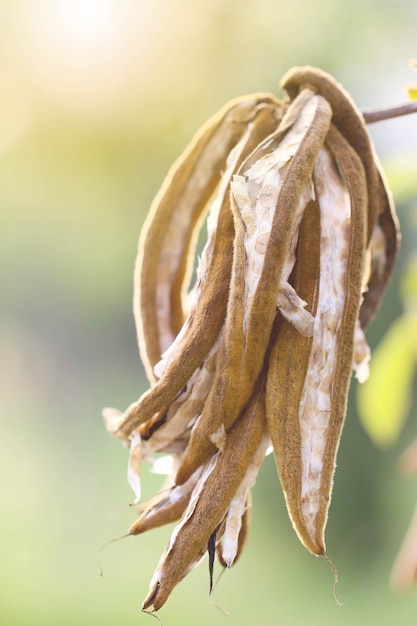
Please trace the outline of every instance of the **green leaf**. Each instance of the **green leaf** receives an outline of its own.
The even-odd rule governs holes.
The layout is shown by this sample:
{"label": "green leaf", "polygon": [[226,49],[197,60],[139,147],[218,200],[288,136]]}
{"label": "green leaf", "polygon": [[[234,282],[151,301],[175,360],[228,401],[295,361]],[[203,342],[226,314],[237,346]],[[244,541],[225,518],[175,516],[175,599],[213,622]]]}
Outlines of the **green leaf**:
{"label": "green leaf", "polygon": [[401,278],[400,287],[400,293],[402,302],[405,309],[410,312],[415,311],[417,315],[417,253],[414,252],[405,269]]}
{"label": "green leaf", "polygon": [[366,431],[375,444],[381,447],[387,447],[396,441],[407,417],[411,406],[412,384],[414,372],[416,347],[410,339],[417,337],[417,316],[403,315],[394,322],[378,347],[374,352],[371,362],[370,377],[358,390],[357,401],[360,419]]}

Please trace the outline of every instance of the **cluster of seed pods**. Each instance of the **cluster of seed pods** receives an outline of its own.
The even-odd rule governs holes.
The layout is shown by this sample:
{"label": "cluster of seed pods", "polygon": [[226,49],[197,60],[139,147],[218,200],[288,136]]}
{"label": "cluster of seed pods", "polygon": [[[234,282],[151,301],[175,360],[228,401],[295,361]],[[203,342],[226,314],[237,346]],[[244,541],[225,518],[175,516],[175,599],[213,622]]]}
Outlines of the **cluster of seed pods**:
{"label": "cluster of seed pods", "polygon": [[[167,462],[168,484],[142,511],[129,532],[134,535],[170,522],[178,522],[154,574],[143,608],[161,609],[176,584],[208,553],[211,572],[215,554],[224,567],[231,567],[241,553],[248,532],[252,489],[266,452],[272,446],[290,518],[303,545],[315,555],[325,555],[325,531],[338,446],[345,416],[347,393],[353,369],[360,381],[367,377],[369,354],[363,331],[377,309],[394,264],[399,236],[394,209],[362,117],[346,91],[331,76],[313,67],[292,68],[280,82],[286,98],[280,100],[269,94],[255,94],[230,102],[204,126],[172,168],[154,202],[140,240],[135,276],[134,308],[140,352],[152,387],[123,413],[111,408],[103,411],[109,433],[130,443],[129,479],[139,501],[141,461],[154,461],[160,452]],[[196,237],[207,216],[207,241],[198,264],[194,286],[187,289],[195,260]]]}

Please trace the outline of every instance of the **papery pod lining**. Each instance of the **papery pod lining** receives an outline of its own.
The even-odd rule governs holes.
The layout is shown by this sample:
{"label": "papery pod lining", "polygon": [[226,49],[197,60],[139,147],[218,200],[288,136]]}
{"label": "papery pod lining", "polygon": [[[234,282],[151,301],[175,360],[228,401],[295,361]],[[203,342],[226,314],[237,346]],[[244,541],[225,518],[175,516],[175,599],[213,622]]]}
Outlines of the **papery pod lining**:
{"label": "papery pod lining", "polygon": [[233,565],[235,565],[242,553],[247,541],[249,535],[251,519],[251,512],[252,502],[250,490],[247,495],[244,512],[241,519],[241,523],[238,536],[237,549],[233,562],[226,561],[223,555],[224,545],[222,540],[216,545],[216,555],[220,565],[224,568],[229,568]]}

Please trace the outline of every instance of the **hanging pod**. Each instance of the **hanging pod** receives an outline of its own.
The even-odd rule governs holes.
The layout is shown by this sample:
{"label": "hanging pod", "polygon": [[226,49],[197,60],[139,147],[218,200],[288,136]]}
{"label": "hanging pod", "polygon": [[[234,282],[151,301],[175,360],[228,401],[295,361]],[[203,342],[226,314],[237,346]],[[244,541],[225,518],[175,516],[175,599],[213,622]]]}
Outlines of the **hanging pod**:
{"label": "hanging pod", "polygon": [[[134,309],[141,355],[152,387],[123,413],[111,408],[103,412],[108,432],[130,444],[129,480],[140,500],[141,461],[155,462],[158,452],[170,458],[167,484],[161,494],[140,509],[140,516],[130,529],[131,536],[173,521],[178,522],[154,575],[143,609],[160,609],[177,583],[208,554],[211,581],[215,554],[223,567],[231,567],[240,555],[248,534],[252,487],[271,443],[289,514],[301,542],[315,555],[326,555],[325,533],[337,453],[346,411],[347,394],[353,369],[361,381],[367,377],[369,354],[363,331],[377,310],[394,265],[400,236],[393,204],[362,117],[349,95],[331,76],[313,67],[290,69],[281,82],[286,97],[280,101],[270,94],[255,94],[230,102],[204,126],[170,171],[155,200],[141,236],[135,274]],[[207,214],[207,241],[197,267],[195,284],[186,292],[194,260],[196,236]]]}

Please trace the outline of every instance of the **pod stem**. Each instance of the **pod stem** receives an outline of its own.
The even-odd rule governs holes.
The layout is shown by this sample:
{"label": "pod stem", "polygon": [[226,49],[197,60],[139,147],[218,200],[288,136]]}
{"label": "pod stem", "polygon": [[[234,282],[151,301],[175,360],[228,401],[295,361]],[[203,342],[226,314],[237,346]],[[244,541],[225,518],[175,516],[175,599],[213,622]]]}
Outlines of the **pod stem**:
{"label": "pod stem", "polygon": [[411,114],[417,112],[417,100],[409,103],[392,107],[380,109],[371,110],[367,111],[361,111],[366,124],[371,124],[376,122],[383,121],[394,118]]}

